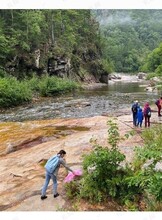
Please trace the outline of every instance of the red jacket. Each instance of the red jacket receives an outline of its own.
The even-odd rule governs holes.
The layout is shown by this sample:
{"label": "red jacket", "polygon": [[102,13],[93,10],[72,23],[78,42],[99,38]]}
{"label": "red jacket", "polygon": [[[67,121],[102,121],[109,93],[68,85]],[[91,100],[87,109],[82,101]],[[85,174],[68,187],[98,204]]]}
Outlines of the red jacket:
{"label": "red jacket", "polygon": [[151,112],[151,109],[148,102],[145,104],[143,111],[145,117],[146,115],[147,117],[147,110],[149,107]]}

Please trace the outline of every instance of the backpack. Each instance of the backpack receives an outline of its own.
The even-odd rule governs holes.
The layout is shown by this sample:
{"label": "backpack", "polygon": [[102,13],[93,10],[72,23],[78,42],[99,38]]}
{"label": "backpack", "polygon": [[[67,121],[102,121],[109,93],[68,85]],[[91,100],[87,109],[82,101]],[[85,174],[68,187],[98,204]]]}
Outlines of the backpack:
{"label": "backpack", "polygon": [[158,107],[159,104],[159,99],[155,101],[155,103]]}
{"label": "backpack", "polygon": [[137,104],[133,104],[132,108],[132,112],[135,113],[137,113]]}
{"label": "backpack", "polygon": [[146,110],[146,116],[151,117],[151,110],[149,106]]}
{"label": "backpack", "polygon": [[57,155],[56,155],[52,157],[46,162],[45,166],[46,170],[50,173],[53,173],[54,171],[57,167],[58,166],[60,157]]}

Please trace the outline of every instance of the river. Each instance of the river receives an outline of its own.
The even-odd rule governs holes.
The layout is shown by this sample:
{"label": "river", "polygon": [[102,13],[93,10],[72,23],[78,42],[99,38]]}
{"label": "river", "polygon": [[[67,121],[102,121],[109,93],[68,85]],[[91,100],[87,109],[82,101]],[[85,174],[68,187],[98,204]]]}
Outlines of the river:
{"label": "river", "polygon": [[116,113],[122,111],[123,109],[130,108],[134,100],[138,100],[142,108],[146,100],[153,104],[158,97],[158,93],[147,92],[144,85],[149,82],[138,80],[136,76],[121,75],[123,80],[119,80],[112,82],[111,80],[108,85],[98,86],[91,89],[87,89],[80,91],[64,95],[58,97],[44,98],[26,105],[13,108],[4,111],[0,113],[0,121],[14,121],[37,120],[59,118],[71,118],[90,117],[98,115],[109,114]]}

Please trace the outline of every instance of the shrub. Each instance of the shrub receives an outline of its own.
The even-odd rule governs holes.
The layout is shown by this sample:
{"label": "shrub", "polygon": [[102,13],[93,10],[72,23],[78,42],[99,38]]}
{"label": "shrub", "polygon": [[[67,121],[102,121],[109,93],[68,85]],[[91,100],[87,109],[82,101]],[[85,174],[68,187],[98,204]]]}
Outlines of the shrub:
{"label": "shrub", "polygon": [[155,71],[158,76],[162,76],[162,65],[159,65],[156,69]]}
{"label": "shrub", "polygon": [[73,91],[72,90],[77,88],[78,86],[78,84],[72,81],[63,79],[57,77],[53,77],[46,76],[42,77],[38,84],[38,89],[40,93],[41,96],[52,96],[61,93],[69,91]]}
{"label": "shrub", "polygon": [[7,74],[4,70],[0,68],[0,77],[3,78],[7,76]]}
{"label": "shrub", "polygon": [[[151,194],[153,200],[156,202],[158,201],[162,202],[162,187],[161,183],[162,175],[162,156],[160,152],[162,151],[162,147],[161,142],[162,144],[162,138],[161,134],[162,130],[162,125],[160,125],[147,130],[145,130],[142,135],[144,139],[146,145],[142,148],[136,148],[135,153],[135,158],[134,163],[136,166],[138,163],[138,170],[143,170],[142,179],[143,186],[146,194],[146,197],[149,198]],[[137,165],[136,167],[137,170]]]}
{"label": "shrub", "polygon": [[11,78],[1,78],[0,81],[0,106],[3,107],[7,107],[16,106],[25,102],[27,102],[31,101],[32,97],[32,93],[31,90],[26,83],[22,82],[20,82],[14,78],[10,77]]}
{"label": "shrub", "polygon": [[27,81],[29,86],[33,92],[39,92],[39,83],[40,79],[36,76],[34,76],[29,80]]}
{"label": "shrub", "polygon": [[158,75],[154,72],[150,72],[152,73],[148,73],[146,76],[146,79],[149,80],[154,77]]}
{"label": "shrub", "polygon": [[73,180],[73,181],[66,183],[65,186],[66,194],[69,199],[73,199],[79,195],[80,191],[80,181],[78,180]]}
{"label": "shrub", "polygon": [[[110,149],[99,146],[95,146],[92,152],[84,157],[83,165],[84,173],[84,177],[85,179],[82,186],[87,190],[82,189],[83,198],[84,197],[90,198],[90,199],[94,198],[96,202],[98,202],[108,196],[117,197],[118,195],[118,188],[119,184],[125,173],[123,167],[119,165],[125,158],[125,156],[115,149]],[[88,170],[89,167],[95,167],[94,171],[89,173]]]}
{"label": "shrub", "polygon": [[[125,205],[130,210],[139,210],[139,201],[144,198],[147,198],[151,195],[155,202],[162,200],[162,187],[160,183],[160,179],[162,178],[162,174],[159,172],[155,172],[155,165],[162,155],[159,156],[159,151],[161,144],[161,128],[157,128],[158,134],[147,130],[143,135],[143,137],[146,142],[147,147],[150,146],[148,149],[146,147],[142,148],[136,148],[136,163],[131,164],[133,165],[126,164],[125,157],[118,149],[117,143],[120,139],[117,125],[113,121],[109,121],[108,124],[109,127],[108,132],[108,142],[111,146],[111,148],[105,147],[100,146],[96,144],[95,140],[92,152],[88,155],[84,156],[83,164],[84,174],[83,178],[80,192],[82,197],[94,203],[103,201],[109,197],[116,199],[119,203]],[[145,169],[143,166],[148,159],[153,158],[153,164],[151,164]]]}
{"label": "shrub", "polygon": [[18,81],[15,77],[10,77],[0,78],[0,106],[3,107],[10,107],[19,105],[25,103],[23,102],[28,102],[32,100],[32,96],[36,93],[41,96],[51,96],[62,93],[71,91],[74,89],[79,88],[79,84],[75,82],[68,80],[63,79],[56,77],[43,76],[42,78],[39,78],[35,76],[29,80]]}
{"label": "shrub", "polygon": [[[101,202],[109,196],[113,198],[118,198],[129,192],[126,189],[126,180],[124,183],[124,180],[128,173],[130,173],[130,168],[126,165],[121,165],[125,163],[125,155],[121,153],[118,149],[117,143],[120,139],[117,124],[112,121],[108,121],[108,127],[109,125],[108,134],[108,142],[111,146],[111,148],[107,147],[103,147],[96,144],[96,140],[94,143],[92,152],[89,154],[84,156],[83,164],[84,174],[81,191],[81,197],[88,199],[92,202]],[[90,169],[88,168],[93,168],[91,173]]]}
{"label": "shrub", "polygon": [[[109,198],[114,199],[128,210],[141,210],[140,202],[143,201],[142,209],[152,210],[150,209],[159,210],[161,206],[159,202],[162,202],[162,186],[161,182],[162,176],[161,169],[162,171],[162,155],[158,152],[162,152],[162,135],[161,137],[162,130],[162,126],[158,126],[145,131],[141,134],[145,142],[144,147],[135,147],[135,156],[134,160],[131,164],[127,164],[125,160],[125,155],[120,152],[117,145],[120,138],[117,125],[112,121],[108,121],[108,142],[112,147],[104,147],[97,144],[97,140],[92,140],[93,147],[91,152],[89,154],[83,155],[83,175],[78,185],[76,182],[71,183],[68,188],[71,198],[76,196],[85,199],[93,203],[98,203],[105,201]],[[161,168],[158,168],[158,166],[161,162]]]}

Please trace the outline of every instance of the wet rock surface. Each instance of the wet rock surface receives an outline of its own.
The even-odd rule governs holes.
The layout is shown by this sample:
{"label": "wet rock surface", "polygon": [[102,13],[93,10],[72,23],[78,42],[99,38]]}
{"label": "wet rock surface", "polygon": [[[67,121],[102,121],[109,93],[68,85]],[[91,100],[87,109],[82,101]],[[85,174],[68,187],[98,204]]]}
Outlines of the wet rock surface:
{"label": "wet rock surface", "polygon": [[[91,137],[97,139],[98,143],[104,146],[107,146],[107,121],[113,117],[111,116],[94,116],[94,117],[74,119],[60,119],[36,121],[28,121],[21,123],[16,122],[8,123],[1,123],[0,130],[1,136],[0,156],[1,160],[0,173],[0,211],[54,211],[64,209],[66,202],[63,180],[67,174],[65,168],[60,168],[58,180],[58,191],[61,195],[57,198],[53,198],[52,189],[52,181],[50,184],[47,191],[48,198],[43,201],[40,198],[40,194],[42,186],[44,183],[45,174],[43,165],[43,161],[47,160],[52,155],[57,153],[60,149],[64,149],[67,152],[66,159],[67,164],[73,169],[80,168],[82,167],[82,155],[89,152],[92,148],[90,141]],[[119,148],[126,156],[127,161],[130,162],[133,157],[133,150],[135,146],[143,146],[143,141],[140,135],[141,133],[141,128],[135,128],[135,135],[125,140],[120,141]],[[120,134],[122,136],[133,129],[132,122],[132,116],[128,109],[124,109],[127,114],[122,113],[118,116],[116,121],[118,125]],[[152,125],[157,123],[161,123],[162,119],[157,116],[156,108],[155,108],[151,118]],[[17,149],[13,152],[6,152],[6,149],[9,143],[14,146],[21,146],[21,148]],[[41,137],[47,140],[44,142],[34,142]],[[29,139],[31,146],[25,146]],[[32,139],[34,143],[32,146]]]}

